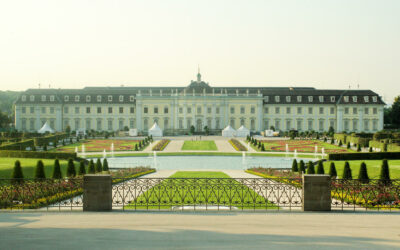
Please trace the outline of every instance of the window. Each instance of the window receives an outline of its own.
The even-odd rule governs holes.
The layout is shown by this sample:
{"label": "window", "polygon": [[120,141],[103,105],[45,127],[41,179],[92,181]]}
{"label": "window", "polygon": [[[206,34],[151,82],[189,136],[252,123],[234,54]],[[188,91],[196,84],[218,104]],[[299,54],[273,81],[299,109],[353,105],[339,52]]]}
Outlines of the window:
{"label": "window", "polygon": [[347,106],[344,110],[345,115],[346,114],[349,114],[349,108]]}
{"label": "window", "polygon": [[122,102],[124,101],[124,96],[122,95],[119,96],[119,101]]}
{"label": "window", "polygon": [[79,107],[75,107],[75,114],[79,114],[80,112]]}
{"label": "window", "polygon": [[108,130],[113,130],[113,121],[112,120],[108,120]]}
{"label": "window", "polygon": [[91,101],[91,97],[92,96],[88,95],[86,97],[86,102],[90,102]]}
{"label": "window", "polygon": [[67,102],[69,101],[69,96],[64,96],[64,101]]}
{"label": "window", "polygon": [[54,102],[55,98],[55,96],[53,95],[50,96],[50,101],[53,102]]}
{"label": "window", "polygon": [[101,107],[97,107],[97,112],[98,114],[102,113],[102,111]]}
{"label": "window", "polygon": [[297,102],[302,102],[302,96],[297,96]]}
{"label": "window", "polygon": [[130,119],[129,123],[129,127],[132,128],[134,128],[134,119]]}
{"label": "window", "polygon": [[377,120],[373,120],[373,130],[376,131],[378,129],[377,126],[378,123]]}
{"label": "window", "polygon": [[219,114],[220,110],[220,108],[218,107],[216,107],[216,114]]}
{"label": "window", "polygon": [[280,102],[280,96],[275,96],[275,102]]}
{"label": "window", "polygon": [[364,111],[365,114],[369,114],[369,108],[365,108]]}
{"label": "window", "polygon": [[167,106],[165,106],[164,109],[164,114],[168,114],[169,110]]}
{"label": "window", "polygon": [[344,120],[344,130],[347,131],[349,130],[349,121],[348,120]]}
{"label": "window", "polygon": [[90,111],[90,107],[86,107],[86,113],[88,113],[89,115]]}
{"label": "window", "polygon": [[46,101],[46,97],[47,96],[43,95],[42,94],[41,101]]}
{"label": "window", "polygon": [[112,95],[109,95],[108,97],[108,101],[111,102],[112,102],[112,98],[113,100]]}
{"label": "window", "polygon": [[278,131],[280,130],[280,120],[275,120],[275,130]]}
{"label": "window", "polygon": [[179,107],[179,113],[182,114],[183,112],[183,108],[181,107]]}
{"label": "window", "polygon": [[369,120],[364,120],[364,130],[368,131],[369,129]]}
{"label": "window", "polygon": [[364,96],[364,102],[369,102],[369,96]]}
{"label": "window", "polygon": [[108,112],[109,114],[113,113],[113,108],[112,107],[108,107]]}
{"label": "window", "polygon": [[144,119],[143,123],[144,125],[144,129],[146,129],[147,131],[148,127],[148,119]]}
{"label": "window", "polygon": [[286,102],[291,102],[291,96],[286,96]]}
{"label": "window", "polygon": [[310,107],[308,109],[308,114],[313,114],[313,109],[314,108]]}
{"label": "window", "polygon": [[32,94],[30,97],[30,101],[32,102],[36,99],[35,98]]}
{"label": "window", "polygon": [[313,130],[313,120],[308,120],[308,130],[311,130],[309,131]]}
{"label": "window", "polygon": [[291,128],[291,120],[286,120],[286,129],[288,132]]}
{"label": "window", "polygon": [[164,120],[164,129],[168,129],[169,125],[169,120],[170,119],[166,118]]}
{"label": "window", "polygon": [[335,111],[334,107],[331,107],[330,110],[330,114],[334,114],[335,113],[334,109]]}
{"label": "window", "polygon": [[233,114],[235,113],[235,111],[234,107],[231,107],[230,109],[230,113]]}
{"label": "window", "polygon": [[246,107],[242,106],[240,108],[240,113],[243,114],[245,113],[245,108]]}
{"label": "window", "polygon": [[352,98],[353,102],[355,102],[356,104],[357,100],[357,96],[353,96]]}
{"label": "window", "polygon": [[235,128],[235,121],[236,120],[232,119],[230,121],[230,126],[233,128]]}
{"label": "window", "polygon": [[331,102],[335,102],[335,96],[331,96],[330,98]]}
{"label": "window", "polygon": [[54,107],[50,107],[50,114],[54,114]]}
{"label": "window", "polygon": [[100,131],[102,130],[102,121],[103,120],[99,119],[97,121],[97,130]]}
{"label": "window", "polygon": [[330,127],[333,127],[331,128],[335,129],[335,121],[334,120],[330,120]]}
{"label": "window", "polygon": [[324,102],[324,97],[323,96],[319,96],[319,102]]}
{"label": "window", "polygon": [[91,129],[91,120],[90,119],[86,119],[86,129],[89,130]]}
{"label": "window", "polygon": [[119,130],[123,130],[123,126],[124,128],[123,124],[123,120],[121,120],[123,119],[119,120]]}
{"label": "window", "polygon": [[319,114],[324,114],[324,109],[325,108],[321,107],[319,109]]}
{"label": "window", "polygon": [[353,131],[358,131],[358,120],[353,120]]}
{"label": "window", "polygon": [[30,107],[30,113],[33,114],[34,112],[34,107]]}
{"label": "window", "polygon": [[264,98],[263,98],[265,102],[269,102],[269,96],[264,96]]}
{"label": "window", "polygon": [[189,113],[190,115],[191,111],[191,107],[187,107],[187,113]]}
{"label": "window", "polygon": [[101,102],[102,98],[101,95],[98,95],[97,98],[97,102]]}
{"label": "window", "polygon": [[251,114],[255,114],[255,107],[253,105],[251,108]]}
{"label": "window", "polygon": [[219,129],[220,127],[220,121],[218,117],[216,120],[216,129]]}
{"label": "window", "polygon": [[123,107],[119,107],[119,113],[122,114],[123,114],[124,110],[124,108]]}
{"label": "window", "polygon": [[279,114],[280,113],[280,109],[281,108],[277,107],[275,109],[275,114]]}
{"label": "window", "polygon": [[148,107],[144,107],[144,113],[147,114],[148,112]]}
{"label": "window", "polygon": [[131,114],[134,113],[134,107],[130,107],[130,112]]}
{"label": "window", "polygon": [[377,114],[377,108],[373,108],[373,114]]}
{"label": "window", "polygon": [[308,96],[308,100],[309,102],[313,102],[313,96]]}
{"label": "window", "polygon": [[158,107],[154,107],[153,112],[154,110],[154,114],[158,114]]}
{"label": "window", "polygon": [[69,110],[69,108],[68,107],[64,107],[64,113],[67,114],[68,114]]}
{"label": "window", "polygon": [[22,95],[21,99],[24,103],[26,100],[26,95]]}
{"label": "window", "polygon": [[302,120],[297,120],[297,130],[300,131],[302,130]]}
{"label": "window", "polygon": [[289,107],[286,108],[286,113],[289,114],[291,113],[291,108]]}
{"label": "window", "polygon": [[202,110],[201,107],[197,107],[197,113],[200,114],[201,114]]}
{"label": "window", "polygon": [[255,120],[253,119],[251,119],[250,124],[251,130],[255,130]]}
{"label": "window", "polygon": [[181,118],[179,121],[179,129],[183,129],[183,121]]}
{"label": "window", "polygon": [[357,114],[358,112],[357,108],[353,108],[353,114]]}
{"label": "window", "polygon": [[373,96],[373,98],[372,96],[373,102],[377,102],[377,96]]}
{"label": "window", "polygon": [[21,110],[21,111],[24,115],[26,112],[26,107],[22,107]]}
{"label": "window", "polygon": [[324,120],[319,120],[319,131],[324,131]]}
{"label": "window", "polygon": [[245,120],[246,119],[242,118],[240,120],[240,125],[243,126],[245,125]]}
{"label": "window", "polygon": [[349,102],[349,96],[344,96],[344,100],[345,102]]}
{"label": "window", "polygon": [[134,102],[135,98],[135,97],[131,95],[130,98],[130,102]]}
{"label": "window", "polygon": [[264,108],[264,113],[267,114],[269,113],[269,108],[267,107]]}
{"label": "window", "polygon": [[302,109],[303,108],[299,107],[297,109],[297,114],[302,114]]}

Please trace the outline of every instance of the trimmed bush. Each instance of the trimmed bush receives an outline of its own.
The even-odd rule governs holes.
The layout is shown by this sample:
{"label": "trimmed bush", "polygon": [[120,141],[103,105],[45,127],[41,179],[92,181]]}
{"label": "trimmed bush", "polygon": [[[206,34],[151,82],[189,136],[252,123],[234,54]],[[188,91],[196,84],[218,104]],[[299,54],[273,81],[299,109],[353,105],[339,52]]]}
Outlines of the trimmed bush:
{"label": "trimmed bush", "polygon": [[294,159],[292,165],[292,172],[298,172],[299,171],[297,161],[298,160]]}
{"label": "trimmed bush", "polygon": [[59,161],[57,158],[54,162],[54,165],[52,178],[55,179],[61,179],[62,177],[62,175]]}
{"label": "trimmed bush", "polygon": [[102,172],[102,167],[101,160],[98,158],[96,162],[96,166],[95,171],[98,172]]}
{"label": "trimmed bush", "polygon": [[318,161],[317,170],[317,174],[325,174],[324,167],[323,166],[323,162],[322,161]]}
{"label": "trimmed bush", "polygon": [[329,172],[329,174],[331,178],[335,178],[337,177],[337,173],[336,169],[335,164],[334,162],[331,162]]}
{"label": "trimmed bush", "polygon": [[67,171],[67,177],[74,177],[76,176],[75,165],[73,160],[71,159],[68,160]]}
{"label": "trimmed bush", "polygon": [[299,165],[299,173],[305,173],[305,164],[303,160],[300,160]]}
{"label": "trimmed bush", "polygon": [[76,153],[55,152],[32,151],[25,151],[5,150],[0,150],[0,157],[24,158],[29,158],[50,159],[68,159],[70,158],[75,159],[76,157]]}
{"label": "trimmed bush", "polygon": [[95,174],[96,172],[93,160],[90,160],[88,169],[88,173],[91,174]]}
{"label": "trimmed bush", "polygon": [[134,150],[136,151],[140,150],[138,148],[138,144],[135,144],[135,146]]}
{"label": "trimmed bush", "polygon": [[363,184],[369,183],[369,177],[367,171],[367,167],[365,163],[366,162],[362,162],[360,166],[359,172],[358,179],[361,183],[365,183]]}
{"label": "trimmed bush", "polygon": [[340,139],[338,145],[340,148],[343,144],[341,140]]}
{"label": "trimmed bush", "polygon": [[307,165],[307,174],[315,174],[315,170],[314,165],[310,160]]}
{"label": "trimmed bush", "polygon": [[389,185],[391,184],[390,177],[388,161],[385,158],[382,162],[382,164],[380,174],[380,182],[384,185]]}
{"label": "trimmed bush", "polygon": [[265,151],[265,147],[264,144],[261,144],[261,151]]}
{"label": "trimmed bush", "polygon": [[34,178],[37,179],[44,179],[46,178],[44,169],[44,165],[42,160],[38,160],[37,163],[35,170],[35,173]]}
{"label": "trimmed bush", "polygon": [[102,170],[105,171],[109,171],[108,162],[106,158],[103,160],[103,166]]}
{"label": "trimmed bush", "polygon": [[361,152],[361,145],[359,143],[357,146],[357,152]]}
{"label": "trimmed bush", "polygon": [[342,179],[349,180],[353,179],[352,178],[352,172],[349,164],[346,160],[344,167],[342,177]]}
{"label": "trimmed bush", "polygon": [[15,161],[15,162],[11,178],[13,179],[12,182],[14,184],[22,183],[24,180],[23,172],[22,169],[21,164],[19,160]]}
{"label": "trimmed bush", "polygon": [[374,152],[370,153],[366,152],[361,152],[359,153],[336,153],[328,154],[328,160],[332,161],[337,160],[374,160],[393,159],[400,159],[400,152]]}
{"label": "trimmed bush", "polygon": [[78,175],[85,175],[86,173],[85,162],[86,161],[82,160],[80,162],[79,168]]}
{"label": "trimmed bush", "polygon": [[347,142],[347,149],[350,149],[351,147],[350,142]]}

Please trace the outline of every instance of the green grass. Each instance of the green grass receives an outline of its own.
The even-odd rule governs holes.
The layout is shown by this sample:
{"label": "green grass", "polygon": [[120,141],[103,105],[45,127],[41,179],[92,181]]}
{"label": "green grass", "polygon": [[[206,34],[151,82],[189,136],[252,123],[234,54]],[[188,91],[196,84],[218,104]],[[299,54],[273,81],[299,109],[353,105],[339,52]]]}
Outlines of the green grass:
{"label": "green grass", "polygon": [[[286,152],[286,144],[288,144],[290,152],[294,152],[295,149],[299,153],[315,153],[315,145],[319,146],[318,147],[318,153],[321,153],[322,148],[324,148],[326,153],[352,152],[356,152],[345,147],[341,147],[324,142],[320,140],[262,140],[266,151],[279,152]],[[251,147],[257,151],[261,151],[258,147],[251,144]]]}
{"label": "green grass", "polygon": [[216,145],[214,141],[184,141],[184,143],[182,147],[182,150],[205,150],[216,151],[218,150]]}
{"label": "green grass", "polygon": [[[382,161],[380,160],[354,160],[352,161],[348,161],[350,165],[352,172],[353,179],[359,178],[358,177],[359,169],[362,162],[366,162],[368,174],[371,179],[378,179],[379,177]],[[391,180],[392,179],[400,179],[400,160],[388,160]],[[341,178],[342,177],[345,161],[334,161],[339,178]],[[329,172],[329,168],[331,161],[326,161],[328,162],[324,162],[324,169],[327,174]]]}
{"label": "green grass", "polygon": [[[39,159],[27,158],[6,158],[0,157],[0,178],[11,178],[12,173],[15,161],[20,160],[24,176],[24,178],[34,178],[34,174],[36,165]],[[46,177],[51,177],[53,172],[54,160],[48,159],[42,159],[45,167],[45,171]],[[60,160],[61,171],[64,177],[66,174],[67,164],[67,160]],[[76,161],[75,164],[76,171],[78,171],[79,165]]]}
{"label": "green grass", "polygon": [[[256,193],[250,188],[232,179],[226,174],[222,172],[202,171],[179,171],[174,174],[159,184],[154,186],[135,199],[131,204],[125,206],[125,209],[168,209],[185,205],[190,206],[199,205],[206,206],[229,206],[236,207],[240,209],[267,209],[277,209],[277,206],[268,202],[266,203],[264,198]],[[144,184],[148,183],[144,180]]]}

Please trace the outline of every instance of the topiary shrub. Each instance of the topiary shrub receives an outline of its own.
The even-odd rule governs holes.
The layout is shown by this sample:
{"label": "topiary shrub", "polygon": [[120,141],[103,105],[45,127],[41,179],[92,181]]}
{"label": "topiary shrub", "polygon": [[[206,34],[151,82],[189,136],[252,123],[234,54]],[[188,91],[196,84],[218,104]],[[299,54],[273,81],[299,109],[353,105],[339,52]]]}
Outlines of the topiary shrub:
{"label": "topiary shrub", "polygon": [[36,179],[40,179],[38,180],[44,179],[46,178],[44,169],[44,165],[42,160],[38,160],[37,163],[35,170],[35,173],[34,178]]}
{"label": "topiary shrub", "polygon": [[20,161],[18,160],[16,160],[14,166],[13,171],[11,176],[12,180],[11,182],[14,184],[18,184],[23,183],[24,179],[23,173]]}
{"label": "topiary shrub", "polygon": [[334,162],[331,162],[329,172],[329,174],[331,178],[335,178],[337,177],[337,173],[336,169],[335,164]]}
{"label": "topiary shrub", "polygon": [[361,152],[361,145],[359,143],[357,146],[357,152]]}
{"label": "topiary shrub", "polygon": [[382,162],[382,164],[380,174],[380,183],[383,185],[390,185],[391,183],[389,169],[388,161],[385,158]]}
{"label": "topiary shrub", "polygon": [[105,171],[109,171],[108,162],[106,158],[103,160],[103,166],[102,170]]}
{"label": "topiary shrub", "polygon": [[347,142],[347,149],[350,149],[351,147],[350,142]]}
{"label": "topiary shrub", "polygon": [[369,152],[373,152],[373,151],[372,147],[369,147]]}
{"label": "topiary shrub", "polygon": [[305,173],[305,164],[303,160],[300,160],[299,167],[299,173]]}
{"label": "topiary shrub", "polygon": [[324,167],[323,166],[323,162],[322,161],[318,161],[317,170],[317,174],[325,174]]}
{"label": "topiary shrub", "polygon": [[134,150],[136,151],[140,150],[138,148],[138,144],[135,144],[135,146]]}
{"label": "topiary shrub", "polygon": [[78,173],[78,175],[85,175],[86,173],[85,162],[86,161],[82,160],[80,162]]}
{"label": "topiary shrub", "polygon": [[369,177],[367,171],[367,167],[365,163],[366,162],[362,162],[360,166],[359,172],[358,179],[361,183],[365,183],[363,184],[369,183]]}
{"label": "topiary shrub", "polygon": [[299,171],[297,161],[298,160],[294,159],[292,165],[292,170],[291,168],[292,172],[298,172]]}
{"label": "topiary shrub", "polygon": [[264,144],[261,144],[261,151],[265,151],[265,147]]}
{"label": "topiary shrub", "polygon": [[342,177],[342,179],[349,180],[353,179],[352,178],[352,172],[350,167],[349,162],[346,161],[344,167]]}
{"label": "topiary shrub", "polygon": [[75,165],[73,160],[71,159],[68,160],[67,171],[67,176],[70,177],[75,177],[76,175]]}
{"label": "topiary shrub", "polygon": [[341,140],[339,140],[338,146],[341,147],[343,145]]}
{"label": "topiary shrub", "polygon": [[43,151],[47,151],[47,146],[46,143],[43,147]]}
{"label": "topiary shrub", "polygon": [[54,162],[54,165],[52,178],[55,179],[61,179],[62,177],[62,175],[59,161],[57,158]]}
{"label": "topiary shrub", "polygon": [[88,173],[91,174],[95,174],[96,172],[93,160],[90,160],[88,169]]}
{"label": "topiary shrub", "polygon": [[315,170],[314,165],[310,160],[307,165],[307,174],[315,174]]}
{"label": "topiary shrub", "polygon": [[95,171],[98,172],[102,172],[102,167],[101,160],[98,158],[96,162]]}

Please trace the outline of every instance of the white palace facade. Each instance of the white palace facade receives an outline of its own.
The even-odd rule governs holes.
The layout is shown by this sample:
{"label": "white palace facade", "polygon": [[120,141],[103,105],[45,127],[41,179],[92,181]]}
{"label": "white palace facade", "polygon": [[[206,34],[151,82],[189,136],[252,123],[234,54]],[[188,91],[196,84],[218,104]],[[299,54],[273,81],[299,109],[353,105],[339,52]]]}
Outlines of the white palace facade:
{"label": "white palace facade", "polygon": [[383,115],[384,103],[379,95],[370,90],[325,90],[308,87],[213,87],[201,80],[200,72],[196,81],[192,81],[187,87],[86,87],[82,89],[28,89],[19,96],[15,103],[15,128],[20,131],[38,131],[46,121],[55,131],[64,131],[69,125],[72,130],[83,129],[87,130],[106,131],[122,130],[127,127],[137,129],[139,133],[145,134],[155,121],[164,131],[164,135],[179,135],[188,133],[192,124],[197,132],[202,132],[207,125],[211,133],[218,133],[229,124],[236,129],[243,125],[255,133],[268,129],[272,126],[277,130],[284,131],[294,130],[303,131],[328,131],[329,127],[333,127],[335,131],[360,132],[375,132],[383,129]]}

